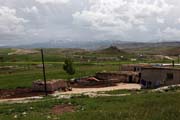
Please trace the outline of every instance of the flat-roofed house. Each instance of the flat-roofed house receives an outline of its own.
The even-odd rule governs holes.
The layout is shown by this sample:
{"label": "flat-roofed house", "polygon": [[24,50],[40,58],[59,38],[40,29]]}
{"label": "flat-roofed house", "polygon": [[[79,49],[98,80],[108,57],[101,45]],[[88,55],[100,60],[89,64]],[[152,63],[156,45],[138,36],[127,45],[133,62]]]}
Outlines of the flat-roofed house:
{"label": "flat-roofed house", "polygon": [[146,88],[155,88],[157,87],[171,85],[180,84],[180,69],[176,68],[164,67],[143,67],[141,71],[141,84]]}

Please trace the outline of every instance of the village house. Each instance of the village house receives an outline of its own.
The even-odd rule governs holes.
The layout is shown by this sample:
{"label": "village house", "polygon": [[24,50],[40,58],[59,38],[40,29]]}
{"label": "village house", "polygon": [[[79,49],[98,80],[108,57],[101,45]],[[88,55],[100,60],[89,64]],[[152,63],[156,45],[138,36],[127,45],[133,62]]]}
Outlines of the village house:
{"label": "village house", "polygon": [[[125,71],[131,73],[132,71],[137,73],[139,74],[138,76],[140,80],[140,82],[144,88],[155,88],[163,86],[172,85],[180,84],[180,69],[172,67],[174,65],[166,66],[166,67],[162,65],[143,64],[126,64],[121,66],[121,70],[122,72]],[[126,80],[126,78],[123,79]]]}
{"label": "village house", "polygon": [[158,88],[156,87],[171,85],[180,84],[180,69],[176,68],[168,67],[144,67],[143,69],[142,67],[141,74],[141,84],[146,88]]}
{"label": "village house", "polygon": [[[78,87],[92,86],[101,85],[113,85],[117,83],[136,83],[141,84],[143,88],[155,88],[163,86],[180,84],[180,69],[173,67],[166,67],[161,65],[141,64],[129,64],[127,65],[122,65],[121,70],[119,71],[103,72],[99,72],[94,76],[86,77],[78,79],[75,80],[72,85]],[[58,90],[69,90],[70,86],[67,81],[59,80],[53,80],[51,81],[47,81],[47,91],[52,92]],[[33,83],[33,90],[36,91],[44,91],[44,82],[42,81],[36,81],[34,82]]]}

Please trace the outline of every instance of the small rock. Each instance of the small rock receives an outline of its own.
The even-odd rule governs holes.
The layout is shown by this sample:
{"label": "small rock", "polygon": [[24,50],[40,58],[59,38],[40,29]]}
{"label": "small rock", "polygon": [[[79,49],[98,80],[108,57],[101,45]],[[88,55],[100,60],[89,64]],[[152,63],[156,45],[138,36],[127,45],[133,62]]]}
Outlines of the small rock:
{"label": "small rock", "polygon": [[51,116],[47,116],[47,119],[51,119]]}
{"label": "small rock", "polygon": [[70,103],[69,101],[68,105],[72,105],[71,101]]}
{"label": "small rock", "polygon": [[19,117],[16,115],[14,115],[14,118],[17,119]]}
{"label": "small rock", "polygon": [[25,112],[23,112],[22,115],[27,115],[27,113]]}

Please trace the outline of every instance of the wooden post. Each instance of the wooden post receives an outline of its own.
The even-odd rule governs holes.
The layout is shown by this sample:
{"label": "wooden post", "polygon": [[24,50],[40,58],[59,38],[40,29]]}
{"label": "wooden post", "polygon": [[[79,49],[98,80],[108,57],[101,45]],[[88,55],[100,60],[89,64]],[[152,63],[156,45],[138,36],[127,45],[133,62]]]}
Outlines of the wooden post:
{"label": "wooden post", "polygon": [[43,67],[43,71],[44,85],[45,94],[47,97],[48,94],[47,89],[46,76],[45,70],[44,57],[43,49],[41,49],[42,63]]}

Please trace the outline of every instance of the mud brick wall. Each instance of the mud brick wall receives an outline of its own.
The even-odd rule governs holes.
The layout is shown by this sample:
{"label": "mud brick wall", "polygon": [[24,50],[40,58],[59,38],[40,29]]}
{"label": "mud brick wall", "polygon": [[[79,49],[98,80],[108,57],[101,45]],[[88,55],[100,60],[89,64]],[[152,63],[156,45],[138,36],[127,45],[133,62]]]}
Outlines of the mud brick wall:
{"label": "mud brick wall", "polygon": [[[62,80],[54,80],[50,81],[47,81],[47,90],[48,92],[52,92],[63,88],[67,88],[68,86],[67,82]],[[33,91],[44,91],[44,81],[37,81],[33,82],[33,83],[32,87]]]}
{"label": "mud brick wall", "polygon": [[102,80],[109,81],[107,80],[118,83],[119,82],[126,82],[128,78],[128,77],[129,76],[120,74],[112,73],[97,73],[96,76],[96,78],[100,79],[98,80]]}
{"label": "mud brick wall", "polygon": [[132,78],[131,82],[136,83],[140,82],[139,81],[139,77],[138,73],[135,73],[128,72],[124,73],[98,73],[96,74],[96,78],[100,79],[98,80],[110,81],[114,83],[129,83],[130,82],[129,77],[131,76],[132,77],[131,80]]}

